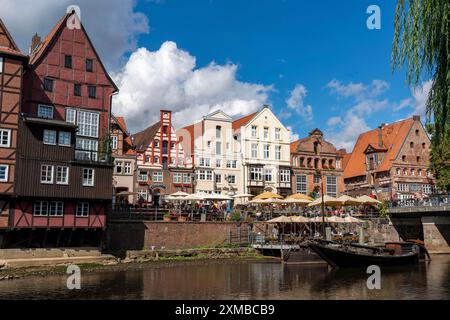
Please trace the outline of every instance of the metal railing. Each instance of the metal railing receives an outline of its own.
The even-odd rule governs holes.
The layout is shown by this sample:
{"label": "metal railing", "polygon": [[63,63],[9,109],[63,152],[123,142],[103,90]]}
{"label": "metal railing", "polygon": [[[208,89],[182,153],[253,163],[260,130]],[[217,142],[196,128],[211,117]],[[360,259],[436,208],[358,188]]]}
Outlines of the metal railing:
{"label": "metal railing", "polygon": [[79,149],[75,149],[75,161],[88,162],[101,164],[105,164],[109,165],[113,163],[113,158],[110,153],[94,151],[85,150]]}
{"label": "metal railing", "polygon": [[450,195],[433,195],[428,198],[420,200],[418,199],[403,199],[395,201],[391,201],[387,203],[389,209],[390,208],[413,207],[433,207],[450,206]]}

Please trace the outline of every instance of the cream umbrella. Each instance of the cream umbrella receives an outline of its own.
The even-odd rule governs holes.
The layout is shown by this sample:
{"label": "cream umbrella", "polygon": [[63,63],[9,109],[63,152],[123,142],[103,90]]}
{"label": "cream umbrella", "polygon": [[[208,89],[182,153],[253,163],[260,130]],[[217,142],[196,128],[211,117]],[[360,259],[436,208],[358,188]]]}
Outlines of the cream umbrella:
{"label": "cream umbrella", "polygon": [[294,194],[287,197],[287,199],[305,200],[309,200],[311,203],[314,199],[313,198],[306,195],[305,194],[297,193],[298,194]]}
{"label": "cream umbrella", "polygon": [[306,217],[302,216],[294,216],[290,218],[293,220],[291,221],[298,223],[309,223],[310,221],[310,219]]}
{"label": "cream umbrella", "polygon": [[343,195],[336,199],[339,201],[340,201],[342,206],[354,206],[363,204],[363,202],[362,201],[355,198],[351,197],[347,195]]}
{"label": "cream umbrella", "polygon": [[175,198],[182,198],[188,196],[189,194],[185,192],[179,191],[178,192],[171,194],[168,196]]}
{"label": "cream umbrella", "polygon": [[[340,205],[341,202],[337,200],[337,199],[327,195],[326,194],[323,198],[323,203],[327,206],[336,206]],[[308,206],[318,206],[322,204],[322,197],[319,197],[319,198],[308,204]]]}
{"label": "cream umbrella", "polygon": [[268,223],[292,223],[294,222],[292,218],[291,218],[283,215],[276,218],[266,221]]}
{"label": "cream umbrella", "polygon": [[344,218],[344,221],[347,223],[363,223],[366,221],[350,216],[348,216]]}
{"label": "cream umbrella", "polygon": [[251,200],[247,203],[254,204],[261,204],[265,203],[263,199],[253,199],[255,200]]}
{"label": "cream umbrella", "polygon": [[364,195],[359,197],[356,199],[362,203],[360,204],[367,204],[365,205],[372,204],[381,204],[381,202],[377,200],[366,195]]}
{"label": "cream umbrella", "polygon": [[265,192],[253,198],[253,200],[258,199],[267,199],[274,198],[283,199],[283,197],[275,193],[271,192]]}
{"label": "cream umbrella", "polygon": [[344,223],[346,222],[345,219],[337,216],[333,216],[331,217],[327,217],[326,220],[327,222],[332,223]]}
{"label": "cream umbrella", "polygon": [[[324,222],[322,221],[322,217],[318,216],[317,217],[311,218],[310,217],[309,222],[320,223]],[[327,222],[327,217],[325,217],[325,222]]]}

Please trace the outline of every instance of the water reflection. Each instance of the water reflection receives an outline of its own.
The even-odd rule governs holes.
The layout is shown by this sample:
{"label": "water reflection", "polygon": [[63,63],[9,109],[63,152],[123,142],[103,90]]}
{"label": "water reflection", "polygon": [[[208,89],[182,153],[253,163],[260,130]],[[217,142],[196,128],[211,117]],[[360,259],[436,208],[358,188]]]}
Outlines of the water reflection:
{"label": "water reflection", "polygon": [[311,266],[283,266],[277,263],[257,262],[212,262],[208,264],[184,264],[159,267],[150,266],[140,270],[86,273],[82,274],[82,290],[76,291],[66,290],[66,276],[32,277],[10,281],[0,281],[0,299],[74,299],[78,298],[89,299],[450,299],[450,256],[434,256],[432,262],[416,266],[382,270],[381,290],[369,290],[366,285],[367,275],[364,270],[331,270],[326,266],[321,265]]}

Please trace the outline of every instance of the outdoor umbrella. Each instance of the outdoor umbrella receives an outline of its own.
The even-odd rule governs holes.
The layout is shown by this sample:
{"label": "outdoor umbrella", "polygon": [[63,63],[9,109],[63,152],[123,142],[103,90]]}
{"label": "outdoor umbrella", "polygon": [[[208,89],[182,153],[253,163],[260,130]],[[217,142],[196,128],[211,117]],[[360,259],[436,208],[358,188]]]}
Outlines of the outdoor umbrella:
{"label": "outdoor umbrella", "polygon": [[357,198],[361,203],[362,204],[368,205],[373,204],[373,205],[378,204],[378,205],[382,203],[381,202],[377,200],[366,195],[364,195]]}
{"label": "outdoor umbrella", "polygon": [[364,223],[364,220],[359,219],[351,216],[348,216],[344,218],[344,221],[347,223]]}
{"label": "outdoor umbrella", "polygon": [[188,196],[189,194],[185,192],[179,191],[178,192],[168,195],[173,198],[182,198]]}
{"label": "outdoor umbrella", "polygon": [[267,223],[291,223],[295,221],[289,217],[287,217],[283,215],[281,216],[267,221]]}
{"label": "outdoor umbrella", "polygon": [[133,195],[137,195],[140,193],[134,192],[123,191],[123,192],[116,193],[116,196],[126,196]]}
{"label": "outdoor umbrella", "polygon": [[294,194],[287,197],[287,199],[304,200],[309,200],[307,201],[312,202],[314,200],[313,198],[306,195],[305,194],[297,193],[298,194]]}
{"label": "outdoor umbrella", "polygon": [[343,195],[336,199],[339,201],[340,201],[342,206],[354,206],[363,204],[363,202],[362,201],[355,198],[351,197],[347,195]]}
{"label": "outdoor umbrella", "polygon": [[253,198],[255,199],[252,200],[259,199],[265,199],[274,198],[283,199],[283,197],[275,193],[269,192],[265,192],[261,194]]}
{"label": "outdoor umbrella", "polygon": [[241,194],[233,195],[232,198],[246,198],[253,197],[253,195],[251,194],[246,194],[245,193]]}
{"label": "outdoor umbrella", "polygon": [[[337,199],[327,195],[326,194],[323,198],[323,203],[327,206],[336,206],[340,205],[341,202],[337,200]],[[319,198],[308,204],[308,206],[318,206],[322,204],[322,197],[319,197]]]}
{"label": "outdoor umbrella", "polygon": [[344,223],[346,222],[345,219],[337,216],[333,216],[331,217],[327,217],[326,220],[327,222],[332,223]]}
{"label": "outdoor umbrella", "polygon": [[306,217],[302,216],[294,216],[290,218],[293,220],[291,221],[298,223],[309,223],[310,221],[310,219]]}

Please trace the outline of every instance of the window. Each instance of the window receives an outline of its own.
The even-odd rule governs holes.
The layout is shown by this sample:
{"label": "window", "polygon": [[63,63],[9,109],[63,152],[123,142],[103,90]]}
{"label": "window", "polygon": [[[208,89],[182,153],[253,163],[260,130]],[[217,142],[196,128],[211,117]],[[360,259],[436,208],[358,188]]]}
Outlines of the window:
{"label": "window", "polygon": [[117,149],[118,145],[118,138],[119,137],[115,136],[110,137],[112,138],[112,149],[115,150]]}
{"label": "window", "polygon": [[210,159],[208,158],[200,158],[200,166],[203,167],[210,167]]}
{"label": "window", "polygon": [[47,216],[48,214],[48,202],[46,201],[36,201],[34,204],[33,215],[36,216]]}
{"label": "window", "polygon": [[251,129],[251,136],[254,138],[258,137],[257,136],[257,126],[252,126]]}
{"label": "window", "polygon": [[413,148],[414,146],[414,142],[410,142],[410,148]]}
{"label": "window", "polygon": [[54,80],[48,78],[44,78],[44,85],[43,83],[44,90],[49,92],[53,92]]}
{"label": "window", "polygon": [[56,184],[60,184],[67,185],[69,182],[69,167],[61,166],[57,166],[56,177]]}
{"label": "window", "polygon": [[257,158],[258,156],[258,144],[252,144],[251,147],[251,154],[252,158]]}
{"label": "window", "polygon": [[131,174],[131,162],[125,162],[124,171],[125,174]]}
{"label": "window", "polygon": [[288,169],[281,169],[280,172],[280,182],[287,183],[291,182],[290,181],[290,170]]}
{"label": "window", "polygon": [[191,175],[188,173],[184,173],[183,176],[183,183],[186,184],[190,184],[191,182]]}
{"label": "window", "polygon": [[207,146],[209,150],[211,147],[211,141],[207,141]]}
{"label": "window", "polygon": [[220,174],[216,174],[214,175],[215,177],[215,182],[217,183],[221,183],[222,181],[222,175]]}
{"label": "window", "polygon": [[71,146],[71,133],[69,132],[65,132],[61,131],[60,133],[59,131],[59,145],[62,146]]}
{"label": "window", "polygon": [[212,171],[208,170],[199,170],[198,173],[198,179],[204,181],[212,181]]}
{"label": "window", "polygon": [[50,201],[49,212],[49,216],[53,216],[62,217],[64,214],[64,203],[61,201],[52,201],[51,203]]}
{"label": "window", "polygon": [[276,146],[275,151],[275,159],[277,160],[281,160],[281,146]]}
{"label": "window", "polygon": [[415,169],[411,169],[411,176],[415,176]]}
{"label": "window", "polygon": [[178,184],[182,183],[182,173],[174,173],[173,178],[173,183],[177,183]]}
{"label": "window", "polygon": [[264,138],[265,140],[269,139],[269,129],[268,127],[264,127]]}
{"label": "window", "polygon": [[89,203],[85,202],[78,202],[76,208],[76,217],[88,217],[89,215]]}
{"label": "window", "polygon": [[402,157],[402,161],[405,162],[406,161],[406,157],[404,154]]}
{"label": "window", "polygon": [[420,192],[422,189],[422,185],[418,184],[411,184],[410,187],[410,191],[413,192]]}
{"label": "window", "polygon": [[216,138],[219,139],[221,138],[221,126],[216,126]]}
{"label": "window", "polygon": [[228,175],[227,179],[229,184],[235,184],[236,182],[236,176],[234,175]]}
{"label": "window", "polygon": [[81,96],[81,85],[79,84],[74,84],[74,96]]}
{"label": "window", "polygon": [[418,169],[418,176],[422,176],[422,169]]}
{"label": "window", "polygon": [[158,156],[154,156],[154,160],[153,163],[155,164],[159,164],[159,157]]}
{"label": "window", "polygon": [[432,171],[428,170],[427,169],[426,174],[427,177],[431,177],[431,172]]}
{"label": "window", "polygon": [[422,143],[422,148],[425,149],[426,148],[426,144],[424,143]]}
{"label": "window", "polygon": [[275,128],[275,139],[277,140],[281,140],[281,129],[279,128]]}
{"label": "window", "polygon": [[53,106],[42,105],[38,105],[38,117],[42,118],[53,119]]}
{"label": "window", "polygon": [[419,136],[419,131],[417,128],[415,131],[416,136]]}
{"label": "window", "polygon": [[41,165],[41,183],[46,184],[52,184],[53,182],[53,176],[54,166],[48,165]]}
{"label": "window", "polygon": [[307,176],[305,175],[296,175],[296,192],[299,193],[303,194],[307,194]]}
{"label": "window", "polygon": [[405,192],[409,191],[409,186],[408,184],[398,183],[397,186],[397,190],[401,192]]}
{"label": "window", "polygon": [[222,147],[222,146],[221,142],[216,142],[216,155],[221,155]]}
{"label": "window", "polygon": [[213,176],[212,171],[208,170],[206,172],[206,180],[208,181],[212,181]]}
{"label": "window", "polygon": [[93,98],[94,100],[96,97],[96,87],[94,86],[88,86],[88,94],[89,98]]}
{"label": "window", "polygon": [[153,172],[153,181],[156,182],[163,182],[163,172]]}
{"label": "window", "polygon": [[77,138],[76,141],[76,149],[75,156],[77,160],[88,161],[96,161],[98,157],[98,141],[89,139]]}
{"label": "window", "polygon": [[416,159],[417,163],[420,163],[421,159],[420,156],[417,156]]}
{"label": "window", "polygon": [[424,184],[422,187],[423,193],[427,194],[431,194],[432,192],[432,185],[428,184]]}
{"label": "window", "polygon": [[148,172],[146,171],[142,171],[141,169],[138,173],[138,178],[136,179],[140,182],[147,182],[148,180]]}
{"label": "window", "polygon": [[68,55],[65,55],[64,60],[64,64],[65,68],[70,68],[71,70],[72,66],[72,56]]}
{"label": "window", "polygon": [[91,59],[86,59],[86,71],[89,72],[93,72],[93,60]]}
{"label": "window", "polygon": [[265,181],[270,182],[273,180],[272,177],[272,169],[265,169],[264,172]]}
{"label": "window", "polygon": [[52,130],[44,130],[43,133],[43,143],[47,145],[56,145],[56,131]]}
{"label": "window", "polygon": [[138,192],[139,199],[147,200],[147,190],[143,189],[139,189]]}
{"label": "window", "polygon": [[3,71],[3,64],[4,58],[2,57],[0,57],[0,73],[4,72]]}
{"label": "window", "polygon": [[401,171],[400,168],[397,168],[396,171],[396,175],[399,176],[401,175]]}
{"label": "window", "polygon": [[82,136],[98,138],[99,119],[99,115],[98,113],[83,111],[78,111],[77,114],[77,121],[79,132],[78,130],[78,135]]}
{"label": "window", "polygon": [[407,169],[403,169],[403,175],[406,176],[408,175],[408,170]]}
{"label": "window", "polygon": [[6,148],[10,147],[11,134],[11,130],[7,129],[0,129],[0,147],[2,147]]}
{"label": "window", "polygon": [[336,176],[327,176],[326,179],[326,194],[332,197],[336,197],[337,193],[337,180]]}
{"label": "window", "polygon": [[159,148],[159,140],[154,140],[154,148]]}
{"label": "window", "polygon": [[171,142],[170,145],[170,146],[172,150],[175,149],[175,142]]}
{"label": "window", "polygon": [[221,168],[221,159],[216,159],[216,168]]}
{"label": "window", "polygon": [[0,182],[8,182],[9,165],[2,165],[4,164],[0,165]]}
{"label": "window", "polygon": [[94,186],[94,169],[86,168],[84,168],[83,171],[83,186]]}
{"label": "window", "polygon": [[265,146],[264,144],[264,159],[269,159],[270,157],[270,145],[266,144]]}
{"label": "window", "polygon": [[117,161],[115,164],[116,174],[121,174],[122,172],[122,170],[123,166],[122,161]]}
{"label": "window", "polygon": [[74,124],[76,123],[76,110],[74,109],[66,109],[66,122],[68,122]]}
{"label": "window", "polygon": [[320,175],[315,174],[313,178],[313,182],[314,184],[318,184],[320,183],[320,179],[321,179]]}
{"label": "window", "polygon": [[228,160],[226,166],[228,168],[237,168],[237,160]]}
{"label": "window", "polygon": [[250,168],[250,180],[257,181],[262,181],[262,168],[255,167],[251,167],[253,168]]}

